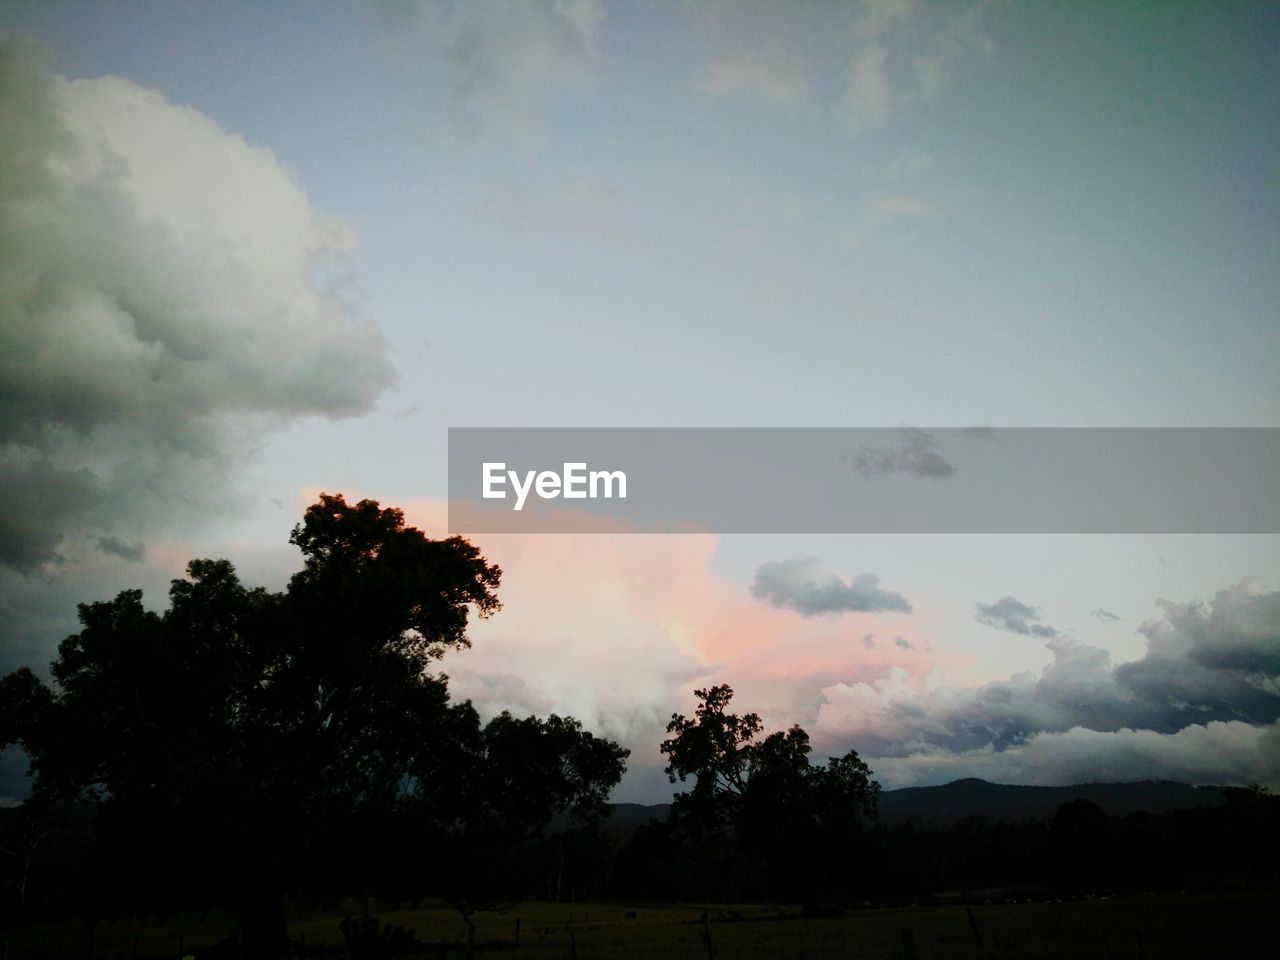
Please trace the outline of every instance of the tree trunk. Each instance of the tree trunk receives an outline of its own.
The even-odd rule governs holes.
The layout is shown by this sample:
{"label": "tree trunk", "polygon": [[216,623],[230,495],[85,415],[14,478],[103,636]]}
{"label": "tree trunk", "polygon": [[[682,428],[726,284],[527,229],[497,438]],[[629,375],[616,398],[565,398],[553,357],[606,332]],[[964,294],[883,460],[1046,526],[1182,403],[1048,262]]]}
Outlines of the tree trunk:
{"label": "tree trunk", "polygon": [[284,911],[283,894],[277,885],[267,882],[253,883],[245,893],[239,913],[239,928],[237,933],[244,960],[258,960],[280,956],[286,949],[289,943]]}
{"label": "tree trunk", "polygon": [[812,873],[806,870],[801,879],[802,887],[802,916],[808,918],[819,916],[821,912],[819,896],[819,886],[816,879]]}
{"label": "tree trunk", "polygon": [[555,883],[554,902],[560,902],[562,893],[561,888],[563,872],[564,858],[563,844],[558,844],[559,850],[555,876]]}
{"label": "tree trunk", "polygon": [[469,914],[464,913],[463,918],[466,924],[467,930],[466,955],[466,960],[474,960],[475,926]]}

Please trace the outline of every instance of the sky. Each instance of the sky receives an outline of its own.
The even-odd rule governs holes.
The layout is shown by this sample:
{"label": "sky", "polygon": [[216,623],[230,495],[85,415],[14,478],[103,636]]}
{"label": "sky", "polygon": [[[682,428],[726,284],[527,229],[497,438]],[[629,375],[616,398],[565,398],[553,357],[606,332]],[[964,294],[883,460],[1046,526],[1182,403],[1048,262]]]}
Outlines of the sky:
{"label": "sky", "polygon": [[[446,429],[459,426],[1280,427],[1280,215],[1280,9],[1271,3],[807,2],[622,2],[10,3],[0,9],[0,473],[9,499],[0,526],[0,671],[47,664],[76,624],[76,605],[139,586],[156,609],[191,557],[228,557],[246,582],[281,588],[300,561],[288,532],[322,490],[399,506],[432,537],[446,530]],[[800,722],[820,758],[857,748],[886,788],[972,777],[1040,784],[1151,778],[1280,785],[1280,538],[1274,535],[499,535],[473,538],[504,571],[501,613],[472,627],[473,648],[444,662],[454,692],[484,712],[569,713],[634,751],[616,800],[658,802],[671,796],[657,747],[672,711],[690,712],[695,688],[725,681],[773,729]],[[25,793],[22,757],[0,757],[0,798]]]}

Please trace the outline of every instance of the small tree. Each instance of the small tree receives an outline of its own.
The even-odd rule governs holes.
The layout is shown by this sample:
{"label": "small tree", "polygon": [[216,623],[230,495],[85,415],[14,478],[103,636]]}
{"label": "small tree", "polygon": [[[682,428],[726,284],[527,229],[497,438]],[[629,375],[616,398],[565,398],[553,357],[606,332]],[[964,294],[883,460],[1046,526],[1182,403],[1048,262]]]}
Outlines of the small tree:
{"label": "small tree", "polygon": [[35,858],[42,845],[52,836],[59,825],[59,819],[47,809],[47,804],[38,801],[25,803],[17,809],[0,813],[0,889],[12,889],[19,913],[24,912],[28,905],[30,884]]}
{"label": "small tree", "polygon": [[611,741],[595,737],[573,719],[556,716],[516,718],[506,711],[458,742],[464,750],[440,778],[441,769],[413,771],[417,786],[401,808],[405,819],[428,824],[421,859],[433,866],[427,889],[460,912],[472,941],[474,913],[489,910],[504,911],[524,896],[530,879],[518,869],[556,813],[568,813],[570,823],[596,823],[608,813],[607,793],[621,778],[629,752]]}
{"label": "small tree", "polygon": [[790,892],[800,894],[806,915],[816,913],[824,872],[852,849],[867,822],[876,820],[879,785],[870,778],[870,770],[853,750],[821,767],[809,764],[809,735],[798,726],[761,737],[762,723],[757,713],[737,715],[727,711],[734,692],[727,684],[694,691],[700,702],[692,719],[674,713],[666,731],[671,735],[659,748],[669,761],[666,771],[672,783],[694,778],[693,790],[677,794],[672,813],[699,835],[725,830],[743,851],[765,858]]}

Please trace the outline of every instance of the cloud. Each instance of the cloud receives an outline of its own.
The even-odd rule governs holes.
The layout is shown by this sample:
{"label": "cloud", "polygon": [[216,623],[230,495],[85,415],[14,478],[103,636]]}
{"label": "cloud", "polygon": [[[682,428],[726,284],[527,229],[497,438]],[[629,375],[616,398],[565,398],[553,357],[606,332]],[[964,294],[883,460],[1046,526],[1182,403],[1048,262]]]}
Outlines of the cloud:
{"label": "cloud", "polygon": [[945,479],[957,473],[957,468],[937,451],[937,439],[932,433],[914,428],[901,431],[901,438],[896,445],[887,447],[860,447],[858,452],[849,458],[855,470],[865,478],[903,473],[917,478],[936,480]]}
{"label": "cloud", "polygon": [[878,180],[893,182],[900,182],[917,176],[930,169],[933,164],[933,158],[927,153],[916,150],[910,150],[884,163],[867,167],[865,171],[868,177]]}
{"label": "cloud", "polygon": [[131,562],[141,562],[144,556],[145,549],[143,544],[126,542],[116,537],[110,536],[99,538],[97,542],[98,549]]}
{"label": "cloud", "polygon": [[1023,635],[1051,639],[1058,636],[1058,630],[1042,622],[1038,610],[1008,595],[993,604],[976,604],[975,620],[989,626]]}
{"label": "cloud", "polygon": [[[941,98],[945,85],[946,61],[975,54],[990,55],[994,46],[979,28],[987,4],[984,0],[959,8],[959,12],[942,23],[935,20],[952,8],[920,6],[912,0],[872,0],[863,4],[852,29],[853,45],[845,73],[843,90],[833,107],[834,118],[852,135],[864,134],[885,124],[899,104],[912,102],[932,104]],[[890,61],[902,63],[903,67],[890,71]]]}
{"label": "cloud", "polygon": [[1138,629],[1147,639],[1147,654],[1140,660],[1116,668],[1117,682],[1144,700],[1166,704],[1165,725],[1184,715],[1261,722],[1275,718],[1280,698],[1280,592],[1262,593],[1260,580],[1248,579],[1216,593],[1210,604],[1158,601],[1165,617],[1145,622]]}
{"label": "cloud", "polygon": [[1103,608],[1098,608],[1090,611],[1090,616],[1101,623],[1106,623],[1118,621],[1121,617]]}
{"label": "cloud", "polygon": [[934,215],[936,211],[934,206],[920,197],[908,194],[880,194],[872,197],[870,203],[872,210],[877,213],[888,216],[919,218],[926,218]]}
{"label": "cloud", "polygon": [[[635,751],[621,796],[655,802],[666,785],[656,786],[645,771],[661,770],[660,740],[673,710],[689,711],[693,689],[713,683],[731,682],[744,708],[758,711],[774,729],[810,721],[822,688],[842,678],[871,678],[897,664],[915,672],[926,667],[927,651],[864,642],[874,626],[887,636],[914,636],[907,614],[893,611],[804,618],[753,599],[740,583],[715,571],[715,558],[724,541],[709,534],[665,535],[595,532],[592,536],[476,534],[472,541],[503,570],[502,611],[490,620],[475,622],[469,632],[474,645],[443,662],[456,696],[472,698],[482,713],[547,706],[582,719],[590,728],[619,739]],[[403,503],[408,521],[437,536],[445,530],[445,504],[433,501]]]}
{"label": "cloud", "polygon": [[864,133],[882,125],[888,117],[896,97],[886,66],[888,52],[884,44],[885,37],[896,23],[907,19],[913,11],[914,0],[869,0],[859,6],[859,13],[853,25],[854,49],[849,59],[845,74],[843,91],[831,109],[836,120],[848,132],[855,135]]}
{"label": "cloud", "polygon": [[971,0],[962,4],[924,4],[911,0],[860,0],[856,3],[817,6],[769,3],[762,0],[687,5],[691,32],[709,48],[693,85],[696,90],[716,96],[750,98],[771,106],[819,103],[820,109],[851,136],[865,136],[884,126],[899,110],[938,103],[945,93],[948,71],[957,63],[978,55],[989,55],[994,47],[980,29],[988,0]]}
{"label": "cloud", "polygon": [[535,141],[542,137],[541,114],[548,101],[560,91],[583,91],[594,76],[597,38],[604,11],[599,0],[531,0],[516,4],[494,0],[472,0],[463,4],[418,0],[373,2],[374,24],[404,70],[429,95],[439,81],[447,110],[456,130],[472,133],[494,133]]}
{"label": "cloud", "polygon": [[832,108],[837,121],[850,133],[859,135],[883,124],[889,114],[893,95],[886,68],[887,51],[879,44],[871,43],[856,52],[850,60],[847,70],[845,89]]}
{"label": "cloud", "polygon": [[[1143,658],[1114,667],[1106,650],[1056,635],[1046,645],[1053,659],[1038,677],[1028,672],[975,687],[947,687],[936,670],[915,677],[899,666],[874,679],[825,687],[815,730],[829,740],[855,744],[864,755],[899,759],[884,765],[910,780],[909,771],[949,771],[1015,782],[1061,782],[1077,779],[1128,779],[1176,773],[1179,780],[1239,782],[1258,778],[1259,761],[1252,751],[1280,743],[1280,671],[1274,638],[1280,634],[1280,592],[1265,593],[1258,581],[1247,580],[1218,592],[1209,604],[1158,602],[1165,615],[1141,626],[1149,646]],[[996,623],[1031,635],[1040,624],[1033,608],[1007,597],[989,608]]]}
{"label": "cloud", "polygon": [[936,56],[918,58],[914,64],[920,96],[927,102],[932,102],[938,98],[943,86],[943,73],[940,61]]}
{"label": "cloud", "polygon": [[0,143],[0,247],[6,251],[0,267],[0,478],[7,495],[0,527],[0,564],[27,571],[58,560],[67,538],[97,536],[100,548],[123,555],[177,512],[189,517],[225,508],[232,497],[227,482],[234,466],[250,456],[267,430],[306,415],[345,417],[365,413],[394,378],[383,339],[339,294],[354,238],[343,224],[312,209],[303,190],[269,150],[249,145],[193,109],[172,104],[159,93],[116,77],[72,81],[50,74],[39,51],[27,42],[0,39],[0,111],[7,134]]}
{"label": "cloud", "polygon": [[1180,604],[1161,599],[1158,604],[1164,611],[1166,628],[1159,622],[1144,624],[1141,629],[1152,644],[1158,643],[1164,649],[1187,649],[1195,662],[1212,669],[1239,670],[1261,680],[1280,673],[1280,593],[1262,593],[1262,581],[1250,578],[1235,587],[1218,592],[1207,611],[1202,603]]}
{"label": "cloud", "polygon": [[705,79],[698,84],[698,88],[707,93],[720,96],[748,93],[771,105],[787,105],[796,103],[809,97],[810,89],[803,67],[794,59],[777,59],[770,61],[738,54],[728,54],[718,59]]}
{"label": "cloud", "polygon": [[1058,733],[1038,733],[1022,745],[999,752],[989,747],[958,753],[926,749],[908,756],[874,757],[868,759],[878,778],[891,787],[940,784],[964,777],[976,776],[996,782],[1054,786],[1093,782],[1114,782],[1153,779],[1205,784],[1276,783],[1280,778],[1280,724],[1257,726],[1237,721],[1216,721],[1191,725],[1171,734],[1125,728],[1115,731],[1096,731],[1081,727]]}
{"label": "cloud", "polygon": [[17,805],[30,793],[31,781],[27,775],[29,764],[26,756],[19,747],[12,747],[6,750],[0,750],[0,809]]}
{"label": "cloud", "polygon": [[871,573],[860,574],[846,582],[836,575],[822,570],[817,558],[799,558],[786,561],[762,563],[749,590],[753,597],[774,607],[793,610],[807,617],[856,611],[865,612],[892,611],[910,613],[911,605],[902,595],[880,589],[878,575]]}
{"label": "cloud", "polygon": [[486,197],[497,219],[507,227],[518,232],[537,229],[580,233],[598,240],[613,241],[617,239],[620,202],[615,191],[603,184],[584,177],[571,177],[540,189],[508,179],[495,179],[487,186]]}

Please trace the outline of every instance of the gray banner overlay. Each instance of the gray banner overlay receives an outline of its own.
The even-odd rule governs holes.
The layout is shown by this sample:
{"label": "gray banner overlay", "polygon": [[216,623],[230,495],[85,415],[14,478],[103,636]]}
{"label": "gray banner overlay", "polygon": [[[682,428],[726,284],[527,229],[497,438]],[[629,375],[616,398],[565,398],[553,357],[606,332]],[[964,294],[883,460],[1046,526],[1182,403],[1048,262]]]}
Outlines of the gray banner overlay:
{"label": "gray banner overlay", "polygon": [[1280,428],[979,428],[961,429],[827,428],[450,428],[449,433],[449,530],[464,533],[638,532],[795,533],[1278,533],[1280,522]]}

